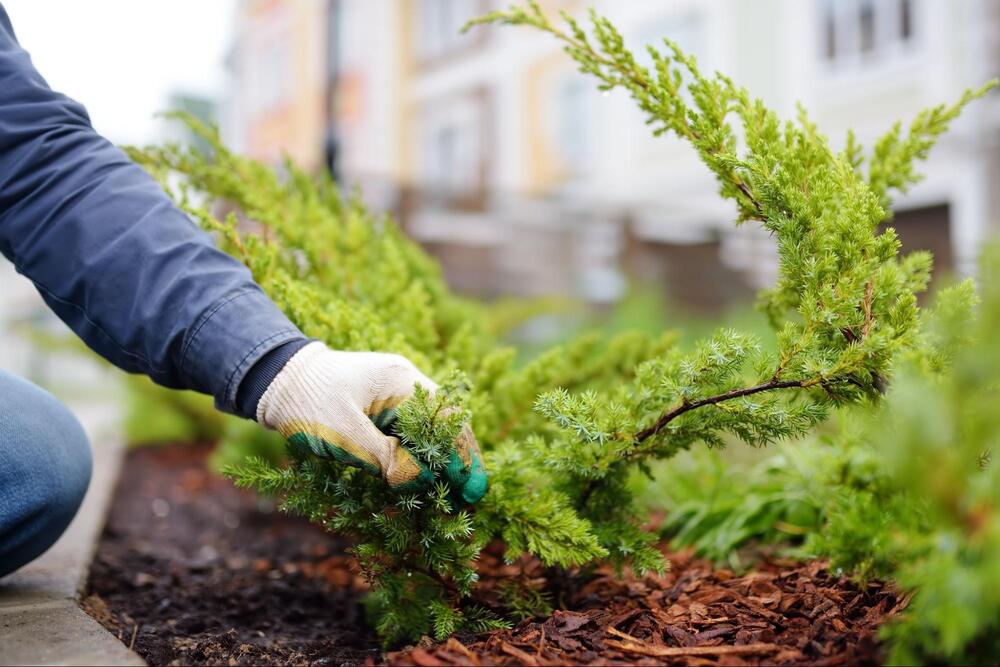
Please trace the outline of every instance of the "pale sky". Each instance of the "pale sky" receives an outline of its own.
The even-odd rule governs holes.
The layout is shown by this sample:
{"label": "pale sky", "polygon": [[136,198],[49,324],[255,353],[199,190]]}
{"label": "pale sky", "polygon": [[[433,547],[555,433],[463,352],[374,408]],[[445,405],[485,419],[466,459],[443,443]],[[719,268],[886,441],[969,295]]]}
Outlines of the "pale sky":
{"label": "pale sky", "polygon": [[230,45],[236,0],[0,0],[9,16],[21,45],[31,53],[34,64],[53,88],[85,104],[96,129],[115,143],[142,143],[161,139],[162,122],[153,116],[166,108],[169,95],[176,91],[191,91],[218,97],[225,84],[224,56]]}

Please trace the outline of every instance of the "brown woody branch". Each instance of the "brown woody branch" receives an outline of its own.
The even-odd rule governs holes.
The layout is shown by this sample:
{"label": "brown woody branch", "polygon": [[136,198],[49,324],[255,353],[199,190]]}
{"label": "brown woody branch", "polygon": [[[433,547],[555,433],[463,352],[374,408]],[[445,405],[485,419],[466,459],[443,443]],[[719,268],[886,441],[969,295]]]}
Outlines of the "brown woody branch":
{"label": "brown woody branch", "polygon": [[[662,415],[654,424],[638,432],[635,436],[636,442],[642,442],[655,435],[669,423],[684,413],[706,406],[741,397],[773,390],[792,388],[806,388],[822,384],[822,380],[818,378],[799,380],[781,380],[780,375],[787,360],[786,358],[777,368],[771,380],[757,385],[738,389],[690,402],[686,401]],[[591,495],[597,489],[597,480],[590,480],[585,486],[581,494],[578,506],[585,507]],[[865,335],[870,327],[871,282],[866,291],[866,303],[864,307],[866,312]],[[857,341],[857,337],[849,328],[843,328],[843,335],[851,342]],[[877,389],[884,394],[884,382],[879,375],[875,379]],[[750,200],[759,206],[752,196]]]}
{"label": "brown woody branch", "polygon": [[767,382],[753,386],[738,389],[690,402],[685,402],[665,413],[652,425],[636,434],[636,441],[641,442],[657,433],[670,422],[685,413],[698,408],[745,396],[772,390],[811,386],[816,381],[808,380],[795,380],[781,381],[773,378]]}
{"label": "brown woody branch", "polygon": [[[664,414],[653,424],[636,434],[636,441],[641,442],[655,435],[670,422],[686,412],[708,405],[716,404],[731,399],[771,390],[811,386],[817,384],[817,380],[795,380],[781,381],[779,376],[784,364],[784,360],[772,379],[764,383],[727,392],[695,401],[682,403]],[[861,306],[864,316],[861,339],[865,338],[870,332],[873,322],[872,304],[873,300],[873,283],[869,280],[865,287],[865,294]],[[886,387],[885,379],[880,374],[875,374],[873,380],[875,387],[881,393],[885,393]],[[845,327],[840,330],[849,343],[857,342],[859,338],[852,329]]]}
{"label": "brown woody branch", "polygon": [[[636,441],[641,442],[656,434],[670,422],[688,411],[740,397],[777,389],[809,387],[819,383],[818,379],[782,381],[775,377],[767,382],[753,386],[734,390],[691,402],[685,402],[665,413],[652,425],[636,434]],[[590,480],[585,486],[581,493],[578,507],[585,507],[591,495],[597,489],[597,480]]]}

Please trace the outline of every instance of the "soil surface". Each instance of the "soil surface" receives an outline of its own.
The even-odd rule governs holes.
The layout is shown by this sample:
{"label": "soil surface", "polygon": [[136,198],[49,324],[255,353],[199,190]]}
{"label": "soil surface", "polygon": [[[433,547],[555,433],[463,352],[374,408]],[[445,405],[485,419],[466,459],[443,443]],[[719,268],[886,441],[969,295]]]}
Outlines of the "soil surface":
{"label": "soil surface", "polygon": [[278,513],[272,504],[236,487],[205,469],[208,447],[183,446],[134,450],[127,455],[110,515],[91,573],[90,594],[83,604],[90,614],[152,664],[227,664],[334,665],[345,664],[442,665],[465,664],[683,664],[690,665],[797,664],[833,665],[881,662],[877,629],[907,602],[889,586],[875,582],[862,589],[828,570],[825,563],[765,562],[750,574],[736,574],[682,554],[669,554],[673,568],[662,576],[616,578],[602,569],[590,577],[554,575],[532,559],[506,565],[495,545],[480,560],[480,603],[496,607],[501,588],[511,583],[547,590],[557,611],[549,618],[524,621],[513,629],[474,636],[460,635],[438,644],[425,639],[419,646],[383,655],[373,632],[365,625],[360,600],[366,587],[345,550],[350,544],[298,518]]}
{"label": "soil surface", "polygon": [[361,664],[380,661],[377,638],[365,624],[359,600],[365,587],[344,550],[348,543],[300,519],[276,511],[273,505],[209,472],[204,464],[209,447],[171,447],[132,450],[125,460],[112,508],[91,572],[87,611],[152,665],[181,664]]}
{"label": "soil surface", "polygon": [[[832,575],[825,563],[768,562],[741,576],[682,554],[670,554],[672,569],[664,575],[619,579],[606,569],[588,582],[563,582],[557,611],[547,619],[523,622],[513,629],[471,637],[455,637],[441,644],[412,648],[387,655],[390,665],[762,665],[835,665],[880,664],[882,656],[877,639],[878,628],[908,602],[889,586],[875,582],[859,589],[846,577]],[[506,572],[527,582],[542,582],[545,573],[536,565],[527,564],[527,572]],[[486,572],[501,572],[504,566],[486,558]],[[487,589],[491,584],[489,575],[483,579]]]}

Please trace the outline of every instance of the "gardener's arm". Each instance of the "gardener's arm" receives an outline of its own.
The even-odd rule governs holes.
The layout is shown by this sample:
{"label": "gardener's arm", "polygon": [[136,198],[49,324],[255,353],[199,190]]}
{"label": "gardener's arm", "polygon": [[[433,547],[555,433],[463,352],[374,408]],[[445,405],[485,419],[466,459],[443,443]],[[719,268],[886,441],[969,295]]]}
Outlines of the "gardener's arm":
{"label": "gardener's arm", "polygon": [[126,371],[144,373],[165,386],[195,389],[213,395],[221,409],[235,413],[239,384],[248,370],[272,349],[304,336],[255,285],[246,267],[217,249],[211,239],[174,206],[153,179],[92,129],[84,107],[50,89],[15,40],[6,12],[0,6],[0,251],[32,280],[50,307],[94,350]]}
{"label": "gardener's arm", "polygon": [[[152,178],[93,130],[83,106],[51,90],[16,40],[6,13],[0,4],[0,252],[34,283],[52,310],[94,350],[124,370],[146,374],[162,385],[213,394],[220,409],[253,419],[309,446],[316,453],[363,466],[395,485],[428,484],[429,475],[396,440],[381,433],[366,416],[405,400],[417,382],[433,388],[433,383],[398,355],[336,352],[309,342],[256,285],[246,267],[215,247],[211,239],[174,206]],[[459,440],[451,482],[471,501],[478,500],[486,486],[472,436]]]}

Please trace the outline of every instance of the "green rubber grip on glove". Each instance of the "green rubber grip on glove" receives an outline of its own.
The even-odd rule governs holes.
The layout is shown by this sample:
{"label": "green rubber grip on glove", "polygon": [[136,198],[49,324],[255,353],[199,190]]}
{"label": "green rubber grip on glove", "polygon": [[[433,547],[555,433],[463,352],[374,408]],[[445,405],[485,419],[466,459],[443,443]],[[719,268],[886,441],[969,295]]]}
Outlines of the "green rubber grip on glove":
{"label": "green rubber grip on glove", "polygon": [[[456,449],[452,449],[448,463],[441,474],[449,487],[448,499],[453,512],[476,503],[486,494],[488,481],[484,465],[475,451],[470,452],[470,462],[467,466]],[[394,408],[387,408],[374,415],[369,416],[371,420],[380,431],[387,435],[399,437],[394,428],[398,411]]]}

